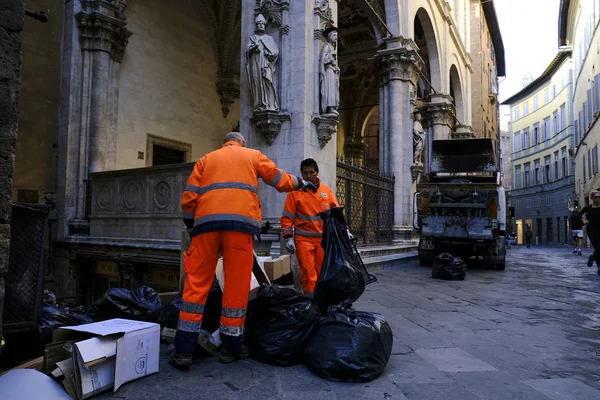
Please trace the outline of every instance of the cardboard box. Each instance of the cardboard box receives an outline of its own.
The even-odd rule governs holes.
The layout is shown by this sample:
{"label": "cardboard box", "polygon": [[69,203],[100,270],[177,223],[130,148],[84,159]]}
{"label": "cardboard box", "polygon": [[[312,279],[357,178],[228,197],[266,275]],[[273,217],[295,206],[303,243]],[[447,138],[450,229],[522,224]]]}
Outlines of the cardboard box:
{"label": "cardboard box", "polygon": [[[261,284],[271,284],[271,283],[261,264],[258,257],[254,253],[254,263],[253,267],[251,280],[250,284],[249,301],[253,300],[256,298],[258,290]],[[224,293],[224,278],[223,259],[224,258],[220,257],[217,263],[216,272],[216,276],[218,280],[220,286]]]}
{"label": "cardboard box", "polygon": [[65,371],[64,362],[59,369],[65,372],[65,388],[72,384],[75,388],[78,399],[84,399],[114,387],[114,392],[124,383],[158,371],[159,363],[160,325],[152,323],[122,319],[113,319],[94,323],[76,326],[64,327],[55,330],[53,336],[54,340],[65,340],[82,333],[92,337],[73,343],[71,357],[72,375]]}
{"label": "cardboard box", "polygon": [[264,269],[269,279],[273,281],[290,272],[291,270],[291,260],[289,255],[285,255],[276,259],[266,260],[264,262]]}

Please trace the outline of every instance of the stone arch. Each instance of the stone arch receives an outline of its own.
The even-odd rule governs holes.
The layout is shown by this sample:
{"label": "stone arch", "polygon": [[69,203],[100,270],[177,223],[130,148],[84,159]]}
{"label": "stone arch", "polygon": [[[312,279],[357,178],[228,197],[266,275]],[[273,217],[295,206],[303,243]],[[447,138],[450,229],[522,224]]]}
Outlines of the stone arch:
{"label": "stone arch", "polygon": [[455,64],[452,64],[449,73],[449,94],[451,95],[456,112],[456,118],[461,125],[466,124],[465,113],[465,103],[464,92],[462,82],[460,75],[457,68]]}
{"label": "stone arch", "polygon": [[[419,54],[425,62],[424,74],[435,92],[441,92],[442,86],[441,65],[441,61],[435,26],[429,13],[425,8],[420,7],[415,14],[413,26],[413,37],[415,42],[419,48]],[[431,92],[430,88],[426,88],[426,92]]]}
{"label": "stone arch", "polygon": [[379,123],[379,106],[377,105],[371,108],[363,119],[361,130],[361,136],[364,140],[365,146],[364,165],[373,169],[379,169],[379,160],[380,156],[379,151]]}

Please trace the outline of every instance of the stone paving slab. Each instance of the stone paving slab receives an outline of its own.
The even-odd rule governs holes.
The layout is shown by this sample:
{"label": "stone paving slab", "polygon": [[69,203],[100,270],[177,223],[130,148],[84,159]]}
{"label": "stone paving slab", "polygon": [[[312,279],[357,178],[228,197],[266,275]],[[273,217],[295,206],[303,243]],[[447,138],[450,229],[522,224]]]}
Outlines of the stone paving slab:
{"label": "stone paving slab", "polygon": [[591,400],[600,399],[600,390],[595,389],[585,384],[578,380],[569,378],[555,378],[551,379],[541,379],[524,381],[524,383],[528,385],[552,399],[555,400]]}
{"label": "stone paving slab", "polygon": [[472,372],[497,371],[497,369],[490,365],[476,358],[459,348],[444,348],[442,349],[420,349],[416,351],[417,354],[443,372]]}

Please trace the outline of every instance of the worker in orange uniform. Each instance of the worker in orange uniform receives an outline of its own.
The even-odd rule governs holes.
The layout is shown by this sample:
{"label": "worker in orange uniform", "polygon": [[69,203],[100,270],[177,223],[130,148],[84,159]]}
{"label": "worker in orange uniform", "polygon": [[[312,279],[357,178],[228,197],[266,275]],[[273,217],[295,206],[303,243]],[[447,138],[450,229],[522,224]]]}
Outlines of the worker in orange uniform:
{"label": "worker in orange uniform", "polygon": [[223,254],[224,281],[220,334],[223,345],[219,353],[220,362],[229,362],[248,356],[247,348],[242,344],[244,327],[253,263],[253,235],[259,232],[262,217],[258,193],[258,178],[282,193],[298,189],[316,190],[313,184],[279,170],[274,163],[259,151],[246,148],[246,141],[240,133],[232,132],[225,135],[222,148],[205,155],[195,165],[182,195],[182,206],[184,222],[190,232],[191,242],[189,249],[184,255],[185,281],[183,299],[175,341],[175,348],[168,361],[179,368],[188,368],[192,363],[192,355],[199,337],[205,304],[215,276],[215,272],[220,252]]}
{"label": "worker in orange uniform", "polygon": [[[296,253],[300,269],[300,276],[303,292],[308,296],[312,297],[324,258],[324,251],[320,244],[323,231],[323,220],[318,214],[333,207],[339,207],[337,200],[331,189],[318,178],[319,169],[316,160],[309,158],[302,161],[300,167],[303,180],[310,182],[316,186],[317,192],[307,192],[295,191],[288,194],[285,203],[281,219],[281,228],[286,244],[286,250],[292,254]],[[348,230],[348,235],[352,240],[353,237]]]}

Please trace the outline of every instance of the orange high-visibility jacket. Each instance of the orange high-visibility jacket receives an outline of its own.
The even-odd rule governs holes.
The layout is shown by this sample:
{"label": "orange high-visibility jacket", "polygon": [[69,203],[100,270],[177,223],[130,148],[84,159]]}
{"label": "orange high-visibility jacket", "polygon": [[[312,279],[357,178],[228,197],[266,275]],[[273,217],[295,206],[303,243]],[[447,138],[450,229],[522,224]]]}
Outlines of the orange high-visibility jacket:
{"label": "orange high-visibility jacket", "polygon": [[210,231],[236,231],[254,234],[259,232],[262,216],[258,192],[258,177],[280,192],[289,192],[298,188],[303,183],[298,179],[277,168],[275,164],[259,151],[242,147],[238,143],[231,141],[224,144],[222,148],[207,154],[197,162],[189,178],[182,196],[182,207],[184,222],[188,228],[192,228],[191,236]]}
{"label": "orange high-visibility jacket", "polygon": [[[288,238],[295,234],[296,240],[304,240],[314,242],[320,242],[323,230],[323,220],[318,214],[333,207],[339,207],[336,197],[330,188],[319,180],[317,183],[319,188],[316,193],[309,191],[305,192],[301,191],[295,191],[288,194],[285,203],[281,219],[281,227],[284,238]],[[294,232],[292,230],[294,226]]]}

